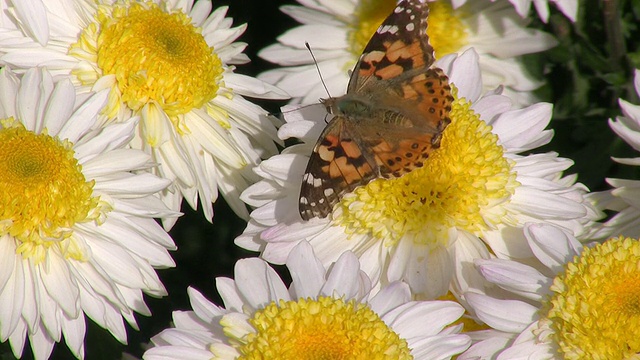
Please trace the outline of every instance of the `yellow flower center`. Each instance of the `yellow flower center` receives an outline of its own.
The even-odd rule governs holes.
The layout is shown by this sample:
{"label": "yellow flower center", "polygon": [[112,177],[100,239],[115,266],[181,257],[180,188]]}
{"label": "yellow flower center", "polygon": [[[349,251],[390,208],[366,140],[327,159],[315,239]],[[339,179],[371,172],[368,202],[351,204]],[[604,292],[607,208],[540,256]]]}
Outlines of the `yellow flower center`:
{"label": "yellow flower center", "polygon": [[429,2],[430,12],[429,10],[427,33],[430,43],[433,47],[435,52],[436,59],[452,53],[455,53],[467,44],[467,26],[461,19],[463,15],[460,9],[454,11],[452,7],[448,2],[441,1]]}
{"label": "yellow flower center", "polygon": [[386,246],[394,246],[403,237],[415,243],[436,247],[447,244],[449,229],[458,228],[479,235],[482,231],[509,220],[503,204],[509,201],[517,186],[516,175],[512,170],[513,162],[504,157],[504,150],[498,143],[498,137],[491,132],[491,128],[470,109],[470,104],[463,99],[455,99],[450,115],[452,123],[444,130],[440,148],[431,153],[423,166],[397,179],[389,180],[377,179],[347,195],[334,207],[333,220],[335,225],[342,226],[347,234],[367,234],[384,241]]}
{"label": "yellow flower center", "polygon": [[[287,301],[281,300],[278,304],[272,303],[260,311],[256,312],[250,322],[256,330],[239,340],[241,344],[239,348],[241,355],[238,359],[323,360],[369,359],[373,360],[386,359],[401,360],[413,358],[405,340],[401,338],[380,319],[378,315],[365,304],[328,297],[321,297],[317,300],[303,299],[296,301]],[[221,322],[224,327],[225,318]]]}
{"label": "yellow flower center", "polygon": [[549,310],[544,320],[549,321],[554,332],[554,338],[564,359],[635,359],[640,351],[640,243],[635,239],[620,237],[591,248],[585,247],[582,253],[566,266],[565,273],[555,278],[551,289],[553,293],[548,304]]}
{"label": "yellow flower center", "polygon": [[[461,19],[463,13],[459,10],[454,10],[449,3],[441,1],[429,2],[429,10],[427,32],[429,42],[433,47],[437,58],[456,52],[467,43],[467,26]],[[396,1],[382,0],[360,0],[354,15],[355,19],[348,34],[348,41],[350,45],[349,51],[356,56],[359,57],[368,42],[386,17],[390,15],[396,5]]]}
{"label": "yellow flower center", "polygon": [[26,129],[21,125],[10,118],[1,120],[0,137],[0,198],[0,236],[9,235],[19,242],[17,252],[24,257],[34,257],[36,261],[42,261],[46,255],[46,250],[52,246],[60,246],[67,255],[78,259],[83,256],[67,241],[72,234],[74,224],[97,219],[100,215],[98,208],[99,198],[92,197],[94,182],[87,182],[75,157],[71,143],[49,136],[44,132],[38,135]]}
{"label": "yellow flower center", "polygon": [[348,38],[350,46],[349,51],[356,56],[359,57],[368,42],[386,17],[391,14],[396,5],[396,1],[388,0],[361,0],[357,6],[354,15],[354,21],[348,34]]}
{"label": "yellow flower center", "polygon": [[207,44],[199,29],[192,26],[190,17],[179,11],[169,13],[153,2],[134,2],[123,0],[112,6],[103,5],[99,8],[95,18],[96,22],[84,29],[77,43],[71,46],[69,53],[96,65],[101,73],[86,67],[77,67],[73,73],[84,86],[94,84],[100,76],[115,75],[116,87],[113,92],[104,113],[110,118],[115,118],[120,111],[120,104],[125,104],[132,111],[139,111],[147,104],[152,103],[158,106],[175,121],[176,116],[187,113],[195,108],[200,108],[217,95],[223,69],[221,61]]}

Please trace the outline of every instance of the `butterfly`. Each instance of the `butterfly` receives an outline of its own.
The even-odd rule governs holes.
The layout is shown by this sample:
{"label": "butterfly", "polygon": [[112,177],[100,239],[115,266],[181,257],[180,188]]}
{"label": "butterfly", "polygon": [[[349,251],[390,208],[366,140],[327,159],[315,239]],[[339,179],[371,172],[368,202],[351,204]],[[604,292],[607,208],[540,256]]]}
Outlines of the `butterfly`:
{"label": "butterfly", "polygon": [[439,147],[443,131],[450,122],[449,115],[453,98],[448,79],[442,70],[432,66],[435,60],[434,52],[426,33],[429,9],[428,4],[419,0],[400,0],[392,13],[382,23],[365,48],[351,75],[346,95],[339,97],[320,100],[333,117],[324,129],[316,143],[303,176],[299,200],[299,211],[302,219],[308,220],[314,217],[326,218],[344,195],[376,178],[397,178],[415,169],[423,166],[430,153]]}

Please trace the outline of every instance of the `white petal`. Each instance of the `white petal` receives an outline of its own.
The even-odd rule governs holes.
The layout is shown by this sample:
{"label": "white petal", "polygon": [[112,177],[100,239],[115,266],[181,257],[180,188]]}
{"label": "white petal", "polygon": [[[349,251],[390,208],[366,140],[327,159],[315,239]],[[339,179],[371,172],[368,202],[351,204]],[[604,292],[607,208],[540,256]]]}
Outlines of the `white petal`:
{"label": "white petal", "polygon": [[507,347],[512,340],[508,337],[504,336],[495,336],[481,341],[477,342],[472,346],[463,354],[457,357],[460,360],[470,360],[489,359],[493,359],[492,355],[495,355]]}
{"label": "white petal", "polygon": [[239,312],[243,311],[243,307],[244,303],[239,293],[238,292],[233,279],[221,277],[215,278],[216,284],[216,288],[222,299],[225,309],[230,311]]}
{"label": "white petal", "polygon": [[325,281],[325,269],[321,262],[316,257],[311,246],[305,241],[301,241],[297,246],[293,248],[287,260],[286,264],[292,278],[291,288],[295,290],[294,292],[298,298],[314,298],[319,294]]}
{"label": "white petal", "polygon": [[322,287],[321,293],[327,296],[332,296],[347,299],[351,299],[356,297],[360,289],[360,264],[357,257],[352,252],[348,251],[343,253],[331,268],[327,278],[326,282]]}
{"label": "white petal", "polygon": [[512,104],[510,99],[508,97],[500,95],[485,95],[480,99],[472,104],[472,108],[475,112],[479,114],[481,119],[483,119],[488,125],[493,125],[493,119],[499,115],[511,109]]}
{"label": "white petal", "polygon": [[104,190],[112,194],[124,197],[134,196],[138,196],[141,194],[152,194],[165,189],[170,184],[170,180],[158,178],[157,176],[147,173],[139,173],[141,174],[128,176],[124,178],[109,180],[103,180],[96,184],[94,188],[96,190]]}
{"label": "white petal", "polygon": [[493,132],[499,135],[501,143],[507,148],[518,147],[522,147],[537,137],[540,132],[547,126],[550,120],[552,111],[552,105],[545,103],[539,103],[524,109],[512,110],[504,113],[495,120],[492,124],[493,128]]}
{"label": "white petal", "polygon": [[108,90],[103,90],[93,96],[82,104],[73,114],[61,129],[59,134],[61,138],[65,138],[72,142],[76,142],[86,131],[90,127],[94,125],[96,120],[96,116],[106,103],[108,95]]}
{"label": "white petal", "polygon": [[478,318],[493,328],[499,330],[514,333],[518,333],[522,331],[535,320],[538,309],[524,302],[512,300],[499,300],[481,294],[467,293],[465,295],[466,299],[475,311]]}
{"label": "white petal", "polygon": [[390,284],[384,287],[372,298],[368,301],[369,307],[377,313],[383,315],[395,308],[411,300],[411,292],[409,287],[406,283],[397,281]]}
{"label": "white petal", "polygon": [[185,360],[208,360],[212,358],[212,353],[207,349],[199,349],[188,346],[162,346],[158,347],[154,347],[147,350],[144,354],[144,360],[174,360],[178,359]]}
{"label": "white petal", "polygon": [[3,320],[0,324],[0,338],[5,339],[13,332],[17,325],[21,316],[21,312],[25,299],[23,266],[21,262],[16,262],[14,267],[11,271],[12,276],[9,279],[3,288],[0,294],[0,308],[6,309],[6,313],[3,314]]}
{"label": "white petal", "polygon": [[55,342],[48,334],[42,325],[35,334],[29,334],[29,339],[34,356],[35,359],[48,359],[53,349]]}
{"label": "white petal", "polygon": [[415,359],[449,359],[467,349],[471,343],[471,339],[465,335],[462,334],[458,335],[439,335],[426,338],[420,338],[415,341],[410,343],[412,350],[411,352]]}
{"label": "white petal", "polygon": [[576,0],[556,0],[555,3],[562,13],[573,22],[575,22],[577,18],[578,6],[578,1]]}
{"label": "white petal", "polygon": [[532,341],[519,344],[514,344],[500,354],[495,360],[540,360],[553,359],[557,357],[557,353],[549,343],[541,343],[537,341]]}
{"label": "white petal", "polygon": [[[43,69],[31,68],[23,75],[20,87],[17,94],[17,117],[25,126],[28,129],[35,131],[38,133],[43,130],[39,119],[41,102],[45,100],[49,94],[48,92],[52,89],[52,82],[50,74]],[[51,85],[51,89],[46,85]],[[46,78],[46,84],[44,78]]]}
{"label": "white petal", "polygon": [[79,303],[79,291],[75,283],[71,280],[72,276],[67,267],[66,260],[55,256],[49,256],[45,265],[37,267],[40,269],[39,275],[48,294],[58,305],[65,312],[68,317],[74,318],[78,317],[80,308]]}
{"label": "white petal", "polygon": [[492,258],[484,242],[476,236],[464,231],[458,231],[455,242],[450,248],[453,266],[455,273],[451,288],[457,295],[472,290],[477,290],[481,292],[485,285],[485,281],[483,277],[479,272],[476,267],[470,266],[474,259],[485,259]]}
{"label": "white petal", "polygon": [[533,0],[534,6],[541,20],[545,23],[547,23],[549,18],[549,11],[548,0]]}
{"label": "white petal", "polygon": [[215,319],[223,315],[226,312],[208,300],[198,291],[192,287],[188,287],[187,291],[189,298],[191,307],[200,319],[204,320],[208,323],[212,323]]}
{"label": "white petal", "polygon": [[489,281],[496,284],[506,290],[536,301],[541,301],[544,296],[549,293],[549,288],[552,282],[552,280],[533,268],[528,266],[514,261],[499,259],[491,260],[476,260],[475,263],[485,278]]}
{"label": "white petal", "polygon": [[274,86],[252,77],[233,73],[225,74],[225,85],[231,88],[235,92],[244,96],[255,97],[267,99],[287,99],[291,96],[284,91]]}
{"label": "white petal", "polygon": [[340,26],[344,26],[344,24],[336,19],[336,17],[329,14],[305,7],[300,6],[288,5],[284,5],[279,8],[282,12],[290,16],[297,21],[303,24],[322,24],[326,25],[339,27]]}
{"label": "white petal", "polygon": [[404,304],[384,315],[382,319],[396,332],[405,336],[409,335],[414,336],[423,336],[436,335],[442,331],[445,327],[459,319],[463,315],[465,310],[459,304],[448,301],[421,301]]}
{"label": "white petal", "polygon": [[582,217],[586,215],[586,210],[582,204],[567,200],[566,198],[540,190],[531,188],[527,188],[516,192],[513,196],[509,205],[515,210],[532,216],[541,219],[552,219],[557,218],[572,219]]}
{"label": "white petal", "polygon": [[20,84],[20,83],[16,75],[7,67],[3,67],[0,71],[0,110],[4,117],[8,117],[17,115],[16,106],[17,103],[16,98]]}
{"label": "white petal", "polygon": [[84,358],[84,341],[86,330],[86,326],[84,314],[81,314],[80,316],[74,319],[66,319],[61,322],[63,334],[64,334],[65,342],[71,351],[76,357],[80,358]]}
{"label": "white petal", "polygon": [[15,7],[16,12],[21,24],[22,24],[31,37],[32,35],[40,45],[45,46],[49,39],[49,25],[45,5],[39,0],[14,0],[12,2]]}
{"label": "white petal", "polygon": [[609,119],[609,124],[613,131],[625,141],[633,147],[636,151],[640,151],[640,122],[635,119],[640,119],[640,107],[630,104],[623,100],[619,100],[620,107],[627,117],[617,117],[615,121]]}
{"label": "white petal", "polygon": [[237,261],[235,268],[234,276],[238,290],[250,305],[255,309],[260,309],[272,302],[282,299],[286,301],[290,300],[288,290],[278,275],[265,261],[255,258],[248,258]]}
{"label": "white petal", "polygon": [[295,47],[303,47],[307,41],[312,49],[334,49],[338,48],[343,49],[348,47],[345,30],[332,26],[314,24],[291,29],[278,37],[278,41],[285,45]]}
{"label": "white petal", "polygon": [[48,130],[50,135],[57,135],[65,123],[70,117],[74,109],[76,93],[73,85],[70,80],[65,78],[57,83],[45,110],[44,121]]}
{"label": "white petal", "polygon": [[461,55],[453,62],[451,72],[449,76],[451,83],[455,84],[459,90],[458,97],[463,97],[468,99],[473,102],[479,97],[482,91],[482,81],[480,78],[480,66],[478,62],[478,55],[474,48],[470,48]]}
{"label": "white petal", "polygon": [[555,273],[560,273],[569,262],[577,255],[581,252],[582,246],[573,236],[558,228],[552,225],[544,224],[527,224],[524,229],[524,233],[532,250],[536,256],[541,262]]}
{"label": "white petal", "polygon": [[189,13],[190,18],[191,16],[192,22],[195,26],[200,27],[204,22],[211,12],[213,6],[211,0],[200,0],[196,1],[193,7]]}

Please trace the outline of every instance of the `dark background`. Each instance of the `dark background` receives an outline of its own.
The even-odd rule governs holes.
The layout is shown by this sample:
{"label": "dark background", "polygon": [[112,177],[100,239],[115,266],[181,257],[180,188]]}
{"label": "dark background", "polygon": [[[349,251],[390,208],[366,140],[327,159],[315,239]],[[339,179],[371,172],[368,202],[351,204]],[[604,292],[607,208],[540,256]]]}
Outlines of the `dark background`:
{"label": "dark background", "polygon": [[[560,46],[544,53],[524,56],[532,75],[546,78],[549,83],[537,92],[541,99],[554,103],[554,118],[551,124],[556,133],[553,142],[535,152],[556,151],[562,156],[573,159],[577,164],[568,171],[580,175],[579,179],[593,190],[606,190],[605,177],[637,178],[636,168],[617,165],[610,160],[610,156],[633,157],[635,153],[609,129],[606,119],[620,114],[616,99],[620,97],[638,103],[632,84],[632,69],[638,65],[638,31],[640,0],[610,1],[606,4],[595,0],[581,1],[580,17],[576,24],[569,23],[551,4],[552,15],[548,24],[542,24],[532,10],[532,26],[554,34],[560,41]],[[221,197],[215,205],[214,224],[208,223],[201,214],[183,206],[185,214],[170,231],[179,249],[172,254],[176,262],[176,268],[157,271],[170,294],[167,298],[157,299],[145,296],[154,317],[137,316],[140,331],[128,329],[129,346],[120,344],[105,330],[87,320],[88,329],[85,342],[87,359],[119,359],[124,352],[140,357],[149,338],[169,326],[172,310],[190,310],[186,289],[193,286],[219,305],[220,299],[215,290],[213,278],[221,276],[231,277],[234,263],[238,259],[257,255],[240,249],[233,244],[233,239],[243,231],[246,222],[236,217]],[[246,52],[252,60],[250,64],[237,66],[236,72],[252,76],[276,66],[258,58],[256,52],[275,41],[276,37],[298,24],[277,10],[280,5],[296,3],[292,1],[272,1],[239,0],[235,1],[214,1],[214,7],[229,5],[228,17],[234,17],[234,25],[249,23],[247,31],[239,40],[249,44]],[[52,355],[52,359],[73,359],[72,355],[63,343],[57,344]],[[284,102],[255,100],[274,114]],[[13,359],[8,342],[0,345],[0,359]],[[620,9],[607,16],[604,6],[616,6]],[[32,356],[27,343],[23,357],[29,360]],[[616,41],[616,33],[622,42],[622,49]]]}

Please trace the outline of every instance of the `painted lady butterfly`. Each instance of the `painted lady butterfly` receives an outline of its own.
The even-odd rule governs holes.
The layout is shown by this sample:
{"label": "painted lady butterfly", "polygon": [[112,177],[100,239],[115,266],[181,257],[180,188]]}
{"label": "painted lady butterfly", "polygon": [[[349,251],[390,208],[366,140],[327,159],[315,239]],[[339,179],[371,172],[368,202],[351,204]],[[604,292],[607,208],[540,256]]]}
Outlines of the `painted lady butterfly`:
{"label": "painted lady butterfly", "polygon": [[439,147],[443,130],[450,123],[449,114],[453,99],[447,77],[440,68],[431,67],[434,61],[434,52],[426,33],[429,5],[418,0],[401,0],[391,15],[382,23],[365,48],[351,76],[346,95],[321,101],[334,116],[322,133],[313,150],[304,175],[299,200],[299,211],[304,221],[316,217],[325,218],[343,195],[376,178],[396,178],[422,166],[431,152]]}

